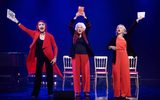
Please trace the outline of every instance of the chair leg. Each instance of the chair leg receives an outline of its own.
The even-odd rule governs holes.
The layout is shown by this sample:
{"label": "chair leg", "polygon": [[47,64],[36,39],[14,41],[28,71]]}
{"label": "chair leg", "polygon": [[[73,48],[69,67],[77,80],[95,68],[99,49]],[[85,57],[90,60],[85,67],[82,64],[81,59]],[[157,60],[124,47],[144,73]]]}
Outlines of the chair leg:
{"label": "chair leg", "polygon": [[139,76],[137,75],[136,79],[136,83],[137,87],[136,85],[137,91],[137,96],[136,94],[137,100],[138,100],[139,92]]}
{"label": "chair leg", "polygon": [[138,75],[133,79],[135,79],[135,83],[136,87],[135,92],[136,100],[138,100],[139,92],[139,80]]}
{"label": "chair leg", "polygon": [[63,78],[62,90],[64,91],[64,87],[65,81],[65,74]]}
{"label": "chair leg", "polygon": [[108,100],[108,74],[106,74],[106,94]]}
{"label": "chair leg", "polygon": [[95,84],[94,89],[95,93],[95,97],[97,97],[97,89],[96,91],[97,85],[97,74],[95,74],[95,82],[94,82]]}
{"label": "chair leg", "polygon": [[137,79],[135,78],[133,78],[135,82],[135,95],[137,98]]}

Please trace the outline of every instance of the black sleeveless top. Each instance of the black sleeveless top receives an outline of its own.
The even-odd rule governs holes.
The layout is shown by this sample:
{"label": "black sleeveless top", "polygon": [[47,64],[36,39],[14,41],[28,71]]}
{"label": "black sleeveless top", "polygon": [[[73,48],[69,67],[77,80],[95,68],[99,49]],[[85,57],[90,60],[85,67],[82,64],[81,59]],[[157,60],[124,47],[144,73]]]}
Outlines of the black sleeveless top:
{"label": "black sleeveless top", "polygon": [[36,57],[43,56],[44,55],[42,47],[43,45],[43,41],[45,40],[41,40],[39,37],[36,42],[36,48],[35,55]]}

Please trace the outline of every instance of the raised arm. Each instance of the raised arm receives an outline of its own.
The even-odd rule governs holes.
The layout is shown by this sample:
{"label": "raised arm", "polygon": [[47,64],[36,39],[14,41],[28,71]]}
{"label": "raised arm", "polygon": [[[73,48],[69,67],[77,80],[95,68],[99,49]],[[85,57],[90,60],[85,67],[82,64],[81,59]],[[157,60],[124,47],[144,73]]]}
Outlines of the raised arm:
{"label": "raised arm", "polygon": [[74,18],[72,19],[71,20],[69,24],[69,28],[72,34],[73,36],[75,31],[74,24],[75,22],[78,16],[79,16],[81,15],[77,12]]}
{"label": "raised arm", "polygon": [[75,19],[74,18],[70,21],[69,25],[69,29],[73,36],[75,30],[74,27]]}
{"label": "raised arm", "polygon": [[82,15],[84,18],[85,25],[86,27],[86,31],[85,29],[87,35],[91,27],[91,25],[85,14],[85,13],[84,11]]}
{"label": "raised arm", "polygon": [[31,30],[27,28],[19,22],[15,16],[10,18],[9,19],[17,24],[21,29],[27,33],[33,38],[35,34],[35,31]]}
{"label": "raised arm", "polygon": [[127,35],[131,35],[133,32],[135,28],[138,24],[137,20],[136,22],[135,20],[134,22],[130,28],[129,29],[128,28]]}
{"label": "raised arm", "polygon": [[34,38],[35,32],[34,30],[29,29],[20,23],[18,25],[21,29],[27,33],[28,33],[28,35],[32,37],[33,38]]}
{"label": "raised arm", "polygon": [[137,18],[129,29],[127,33],[129,35],[131,35],[133,32],[136,26],[138,25],[139,21],[143,19],[144,18]]}

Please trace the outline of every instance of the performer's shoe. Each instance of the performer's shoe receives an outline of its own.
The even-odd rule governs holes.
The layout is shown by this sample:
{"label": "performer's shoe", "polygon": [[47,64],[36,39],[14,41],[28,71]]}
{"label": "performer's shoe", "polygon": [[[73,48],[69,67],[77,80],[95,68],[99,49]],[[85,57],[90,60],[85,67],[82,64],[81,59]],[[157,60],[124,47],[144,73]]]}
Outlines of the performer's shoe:
{"label": "performer's shoe", "polygon": [[49,100],[53,100],[53,94],[49,94],[48,96]]}
{"label": "performer's shoe", "polygon": [[53,94],[49,94],[48,97],[53,97]]}
{"label": "performer's shoe", "polygon": [[75,97],[80,97],[80,93],[75,93]]}
{"label": "performer's shoe", "polygon": [[121,97],[114,97],[114,100],[121,100]]}
{"label": "performer's shoe", "polygon": [[34,100],[38,99],[38,94],[33,92],[32,91],[31,98]]}
{"label": "performer's shoe", "polygon": [[90,95],[90,93],[88,92],[84,92],[84,96],[87,97],[91,96]]}
{"label": "performer's shoe", "polygon": [[37,100],[38,98],[38,96],[33,95],[31,96],[32,100]]}
{"label": "performer's shoe", "polygon": [[124,98],[122,95],[121,99],[122,97],[122,100],[132,100],[130,98],[125,96]]}

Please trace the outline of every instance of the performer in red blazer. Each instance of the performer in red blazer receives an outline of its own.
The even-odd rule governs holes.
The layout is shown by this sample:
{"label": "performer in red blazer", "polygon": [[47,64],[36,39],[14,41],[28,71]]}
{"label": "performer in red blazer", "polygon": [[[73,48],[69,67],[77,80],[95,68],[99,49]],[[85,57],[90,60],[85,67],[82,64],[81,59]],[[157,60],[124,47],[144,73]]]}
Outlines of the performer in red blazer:
{"label": "performer in red blazer", "polygon": [[29,74],[35,74],[36,72],[36,75],[34,87],[32,94],[32,98],[33,96],[34,98],[38,96],[41,84],[42,76],[42,71],[45,65],[47,77],[47,82],[48,92],[49,96],[52,96],[53,92],[53,71],[62,77],[62,75],[59,69],[56,64],[57,55],[58,53],[58,49],[54,38],[52,34],[48,33],[46,30],[46,23],[42,20],[40,20],[37,24],[37,30],[31,30],[27,28],[23,25],[15,18],[14,18],[11,20],[18,24],[18,26],[30,36],[33,40],[32,44],[30,45],[30,49],[27,60],[26,65],[27,65],[28,73]]}

